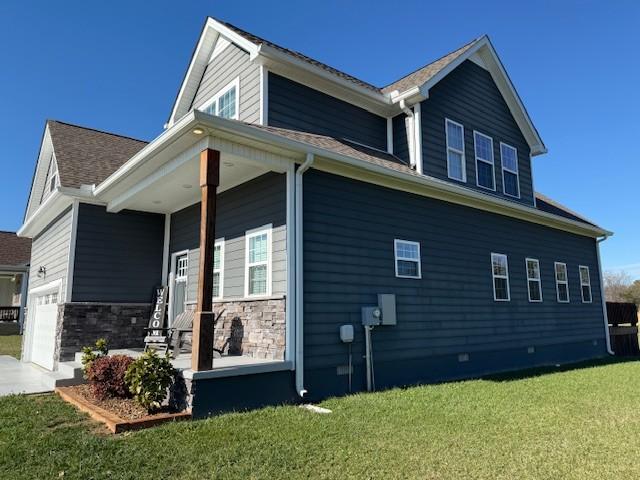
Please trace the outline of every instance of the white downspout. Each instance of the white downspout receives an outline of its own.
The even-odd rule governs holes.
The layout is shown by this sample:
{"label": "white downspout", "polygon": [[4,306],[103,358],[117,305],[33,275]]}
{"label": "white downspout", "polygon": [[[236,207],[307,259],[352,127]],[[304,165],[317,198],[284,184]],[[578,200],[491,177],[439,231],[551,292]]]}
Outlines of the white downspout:
{"label": "white downspout", "polygon": [[416,157],[415,134],[415,119],[413,110],[407,106],[404,99],[399,101],[399,105],[401,109],[407,116],[409,120],[409,132],[407,135],[407,140],[409,144],[409,152],[410,166],[415,169],[416,163]]}
{"label": "white downspout", "polygon": [[297,170],[295,176],[295,269],[296,273],[295,278],[295,336],[296,350],[295,373],[296,391],[301,398],[308,392],[304,387],[304,353],[303,349],[304,345],[303,326],[304,305],[303,300],[303,187],[303,174],[313,165],[314,159],[314,154],[307,153],[306,160]]}
{"label": "white downspout", "polygon": [[597,256],[598,266],[600,278],[600,283],[601,301],[602,305],[604,322],[605,332],[606,345],[608,354],[615,355],[611,348],[609,328],[608,322],[608,318],[606,306],[606,301],[604,287],[604,280],[601,260],[600,251],[600,243],[606,240],[609,235],[605,235],[605,236],[597,240],[596,250]]}

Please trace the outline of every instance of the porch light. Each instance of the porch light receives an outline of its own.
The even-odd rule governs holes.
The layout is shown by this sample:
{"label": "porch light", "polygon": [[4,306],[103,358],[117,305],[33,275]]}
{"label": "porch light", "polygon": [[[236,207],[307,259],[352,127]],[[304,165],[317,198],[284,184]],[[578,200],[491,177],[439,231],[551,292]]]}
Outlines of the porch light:
{"label": "porch light", "polygon": [[40,278],[42,278],[46,276],[46,267],[44,266],[40,266],[38,270],[37,275]]}
{"label": "porch light", "polygon": [[201,128],[197,127],[192,130],[193,133],[197,135],[200,135],[204,133],[204,130]]}

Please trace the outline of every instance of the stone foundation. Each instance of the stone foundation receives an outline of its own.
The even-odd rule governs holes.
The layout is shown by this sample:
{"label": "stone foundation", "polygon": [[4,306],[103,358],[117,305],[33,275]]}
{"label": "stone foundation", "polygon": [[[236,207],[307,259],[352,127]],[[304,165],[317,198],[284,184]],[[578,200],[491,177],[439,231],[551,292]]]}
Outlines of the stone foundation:
{"label": "stone foundation", "polygon": [[110,349],[131,348],[142,348],[144,344],[145,330],[147,326],[151,311],[151,304],[113,304],[91,303],[68,303],[59,305],[56,335],[56,347],[55,356],[56,362],[73,360],[75,353],[81,351],[82,347],[94,344],[97,339],[106,338]]}

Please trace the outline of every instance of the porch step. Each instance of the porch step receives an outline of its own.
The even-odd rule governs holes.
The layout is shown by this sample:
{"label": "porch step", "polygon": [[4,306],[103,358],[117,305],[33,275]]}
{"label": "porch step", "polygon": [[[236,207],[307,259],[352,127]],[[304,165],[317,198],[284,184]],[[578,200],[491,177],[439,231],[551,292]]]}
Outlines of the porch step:
{"label": "porch step", "polygon": [[60,362],[57,371],[49,372],[43,375],[42,382],[47,386],[53,390],[57,387],[76,385],[85,383],[83,376],[82,365],[78,362]]}

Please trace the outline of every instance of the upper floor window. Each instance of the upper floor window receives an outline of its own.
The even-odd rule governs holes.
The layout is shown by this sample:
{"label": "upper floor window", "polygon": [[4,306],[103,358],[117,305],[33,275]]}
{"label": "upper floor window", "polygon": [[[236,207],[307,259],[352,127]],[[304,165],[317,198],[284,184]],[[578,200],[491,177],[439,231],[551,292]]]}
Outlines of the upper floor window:
{"label": "upper floor window", "polygon": [[464,136],[464,127],[460,124],[451,120],[445,119],[446,133],[447,155],[447,166],[449,178],[461,181],[466,183],[466,178]]}
{"label": "upper floor window", "polygon": [[509,273],[508,272],[508,263],[507,256],[503,254],[493,253],[491,255],[492,269],[493,283],[494,301],[510,301]]}
{"label": "upper floor window", "polygon": [[592,294],[591,289],[589,267],[587,266],[579,266],[580,284],[581,285],[582,301],[584,303],[592,303]]}
{"label": "upper floor window", "polygon": [[477,185],[495,191],[494,157],[493,152],[493,142],[492,138],[476,131],[474,131],[474,144],[476,164]]}
{"label": "upper floor window", "polygon": [[245,283],[245,296],[266,296],[271,294],[270,290],[271,278],[271,226],[246,233],[246,260]]}
{"label": "upper floor window", "polygon": [[239,103],[239,79],[235,79],[232,83],[221,90],[209,100],[203,104],[200,108],[204,112],[224,118],[233,119],[238,119]]}
{"label": "upper floor window", "polygon": [[215,243],[214,249],[213,270],[213,298],[218,299],[223,297],[223,287],[224,265],[224,240],[220,240]]}
{"label": "upper floor window", "polygon": [[527,279],[529,300],[531,302],[542,302],[541,278],[539,262],[537,259],[526,258]]}
{"label": "upper floor window", "polygon": [[503,143],[500,143],[500,147],[503,182],[503,190],[505,195],[507,195],[519,198],[520,196],[517,151],[515,148]]}
{"label": "upper floor window", "polygon": [[395,271],[396,277],[403,278],[421,278],[421,268],[420,243],[417,242],[395,239],[394,241],[395,263]]}
{"label": "upper floor window", "polygon": [[567,267],[565,263],[555,262],[554,264],[556,284],[557,296],[557,301],[561,303],[568,303],[570,300],[569,296],[568,283]]}

